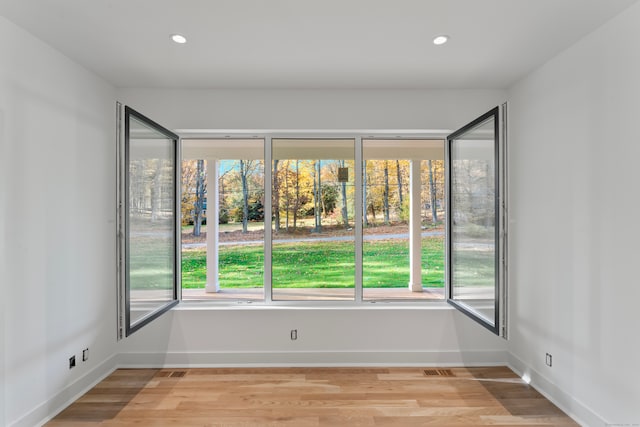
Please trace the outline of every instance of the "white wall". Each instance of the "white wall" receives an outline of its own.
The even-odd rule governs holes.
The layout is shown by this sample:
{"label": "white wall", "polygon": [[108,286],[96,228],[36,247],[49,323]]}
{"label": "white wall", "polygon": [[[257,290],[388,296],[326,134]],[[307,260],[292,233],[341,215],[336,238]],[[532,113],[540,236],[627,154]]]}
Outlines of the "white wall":
{"label": "white wall", "polygon": [[[35,425],[112,366],[115,349],[115,244],[114,240],[115,148],[115,97],[113,88],[43,43],[0,17],[0,115],[1,239],[2,328],[1,333],[2,398],[1,425]],[[72,370],[68,370],[68,358],[75,353],[79,365]],[[81,350],[90,347],[90,361],[81,362]]]}
{"label": "white wall", "polygon": [[[429,309],[386,308],[325,308],[270,308],[248,307],[212,310],[188,309],[176,310],[133,335],[123,342],[120,348],[120,363],[130,366],[185,366],[238,365],[253,366],[276,365],[292,366],[373,365],[408,364],[413,365],[476,365],[506,364],[505,342],[494,336],[459,313],[449,307]],[[290,338],[291,329],[298,329],[298,339],[294,342]]]}
{"label": "white wall", "polygon": [[[429,310],[381,309],[262,309],[255,307],[219,311],[205,310],[179,310],[121,343],[120,350],[122,363],[139,364],[149,363],[177,365],[217,364],[311,364],[424,363],[506,363],[505,343],[445,305],[444,309]],[[277,129],[328,130],[351,129],[456,129],[505,100],[506,91],[393,91],[389,90],[329,91],[307,90],[273,91],[252,91],[123,89],[117,94],[120,100],[171,129]],[[289,331],[297,328],[301,339],[293,343],[289,338]]]}
{"label": "white wall", "polygon": [[506,91],[491,90],[181,90],[126,89],[118,91],[120,100],[171,129],[291,129],[314,130],[366,129],[370,130],[389,129],[432,129],[455,130],[506,99]]}
{"label": "white wall", "polygon": [[[536,385],[589,425],[640,423],[640,331],[638,264],[640,257],[640,200],[638,192],[640,140],[640,3],[636,5],[514,85],[509,94],[510,108],[511,274],[510,339],[509,346],[514,367],[530,373]],[[553,365],[550,369],[544,363],[546,351],[553,355]]]}

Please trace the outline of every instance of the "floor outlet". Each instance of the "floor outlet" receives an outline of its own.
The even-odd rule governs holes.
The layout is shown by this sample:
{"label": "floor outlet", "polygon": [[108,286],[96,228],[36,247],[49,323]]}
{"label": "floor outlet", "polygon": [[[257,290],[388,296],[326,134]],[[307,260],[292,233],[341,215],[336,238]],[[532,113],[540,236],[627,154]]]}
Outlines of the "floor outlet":
{"label": "floor outlet", "polygon": [[546,365],[550,367],[552,366],[552,355],[548,353],[546,353]]}
{"label": "floor outlet", "polygon": [[297,340],[298,335],[297,330],[298,329],[293,329],[290,334],[291,340]]}

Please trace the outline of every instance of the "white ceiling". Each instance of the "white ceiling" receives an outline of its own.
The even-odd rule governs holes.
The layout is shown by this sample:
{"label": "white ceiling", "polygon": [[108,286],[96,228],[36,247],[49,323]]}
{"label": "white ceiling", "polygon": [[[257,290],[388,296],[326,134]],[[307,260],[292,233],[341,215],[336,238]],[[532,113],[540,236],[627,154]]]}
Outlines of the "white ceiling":
{"label": "white ceiling", "polygon": [[[0,0],[0,14],[48,43],[118,87],[290,89],[304,88],[313,89],[482,89],[505,88],[638,0]],[[442,33],[452,36],[448,45],[438,47],[432,44],[433,36]],[[189,39],[186,45],[178,45],[170,41],[171,33],[182,33]]]}

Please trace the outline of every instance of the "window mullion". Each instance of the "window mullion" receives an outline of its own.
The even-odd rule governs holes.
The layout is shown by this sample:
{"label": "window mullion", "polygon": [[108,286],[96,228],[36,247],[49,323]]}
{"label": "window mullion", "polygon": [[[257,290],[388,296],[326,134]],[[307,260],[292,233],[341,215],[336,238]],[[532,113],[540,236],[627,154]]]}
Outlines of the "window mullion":
{"label": "window mullion", "polygon": [[363,258],[363,169],[362,137],[357,137],[355,141],[355,160],[354,164],[355,182],[355,205],[354,210],[355,234],[354,238],[355,244],[355,299],[356,303],[361,303],[363,299],[363,267],[362,269]]}

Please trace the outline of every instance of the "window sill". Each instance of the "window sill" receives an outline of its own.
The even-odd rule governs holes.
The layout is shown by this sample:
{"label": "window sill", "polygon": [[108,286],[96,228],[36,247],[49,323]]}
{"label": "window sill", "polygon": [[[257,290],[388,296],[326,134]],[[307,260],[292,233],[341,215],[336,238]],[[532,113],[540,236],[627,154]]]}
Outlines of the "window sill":
{"label": "window sill", "polygon": [[358,303],[349,301],[350,302],[339,303],[328,301],[293,301],[265,303],[261,301],[251,302],[246,301],[224,302],[218,302],[189,300],[187,301],[181,301],[179,305],[174,308],[174,310],[184,311],[201,310],[209,311],[226,310],[328,310],[332,311],[339,310],[446,310],[454,309],[445,300],[437,301],[375,301]]}

